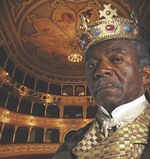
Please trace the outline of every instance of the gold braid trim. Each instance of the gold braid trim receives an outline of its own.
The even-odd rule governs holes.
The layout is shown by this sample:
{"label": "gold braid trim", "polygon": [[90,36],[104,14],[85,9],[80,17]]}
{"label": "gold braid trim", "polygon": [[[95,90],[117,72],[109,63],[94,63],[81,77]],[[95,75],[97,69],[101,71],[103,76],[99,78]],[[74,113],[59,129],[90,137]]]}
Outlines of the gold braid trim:
{"label": "gold braid trim", "polygon": [[131,123],[122,128],[119,129],[115,132],[111,134],[108,138],[104,138],[103,134],[101,133],[97,123],[93,121],[93,124],[89,130],[85,135],[85,136],[77,145],[72,151],[78,158],[79,159],[130,159],[139,159],[148,141],[148,135],[150,120],[150,105],[148,105],[141,115],[135,120]]}

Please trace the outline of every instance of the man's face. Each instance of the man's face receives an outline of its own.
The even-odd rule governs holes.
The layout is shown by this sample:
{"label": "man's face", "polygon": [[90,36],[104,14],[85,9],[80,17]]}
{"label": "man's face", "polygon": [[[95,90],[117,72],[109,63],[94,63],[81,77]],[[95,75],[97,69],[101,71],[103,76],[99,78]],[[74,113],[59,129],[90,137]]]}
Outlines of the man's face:
{"label": "man's face", "polygon": [[129,102],[139,97],[144,93],[145,89],[143,82],[143,70],[140,70],[137,61],[136,55],[136,51],[128,40],[119,39],[117,40],[110,40],[97,44],[93,46],[87,50],[85,60],[86,58],[86,80],[92,95],[96,103],[103,106],[110,112],[118,106]]}

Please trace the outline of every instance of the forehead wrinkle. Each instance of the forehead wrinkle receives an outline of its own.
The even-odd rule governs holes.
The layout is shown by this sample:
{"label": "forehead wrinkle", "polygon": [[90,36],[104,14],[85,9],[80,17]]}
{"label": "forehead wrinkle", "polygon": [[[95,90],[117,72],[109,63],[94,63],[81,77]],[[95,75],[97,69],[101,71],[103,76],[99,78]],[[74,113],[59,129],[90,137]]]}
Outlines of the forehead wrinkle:
{"label": "forehead wrinkle", "polygon": [[[121,53],[119,54],[125,54],[126,52],[127,51],[123,48],[119,46],[114,46],[112,47],[111,47],[105,50],[105,54],[107,55],[113,53],[119,53],[117,54]],[[90,50],[89,49],[86,53],[85,58],[85,60],[88,60],[93,58],[94,59],[97,57],[95,53]]]}
{"label": "forehead wrinkle", "polygon": [[112,53],[116,53],[125,54],[126,52],[127,51],[123,48],[119,46],[113,46],[113,47],[106,49],[105,54],[107,55]]}
{"label": "forehead wrinkle", "polygon": [[85,60],[88,60],[92,58],[95,59],[96,57],[95,53],[93,53],[90,49],[87,53],[86,51],[85,58]]}
{"label": "forehead wrinkle", "polygon": [[[91,46],[92,47],[88,49],[85,53],[85,60],[88,60],[92,58],[94,59],[98,56],[95,54],[99,53],[99,55],[101,50],[103,50],[104,52],[105,55],[113,53],[127,54],[127,50],[126,47],[127,45],[128,47],[128,43],[127,42],[125,47],[124,45],[120,45],[120,41],[118,42],[119,41],[114,41],[114,44],[108,45],[108,42],[104,43],[101,43],[101,45],[97,45],[99,44]],[[104,50],[103,49],[104,46],[105,49]],[[97,46],[99,47],[96,47]]]}

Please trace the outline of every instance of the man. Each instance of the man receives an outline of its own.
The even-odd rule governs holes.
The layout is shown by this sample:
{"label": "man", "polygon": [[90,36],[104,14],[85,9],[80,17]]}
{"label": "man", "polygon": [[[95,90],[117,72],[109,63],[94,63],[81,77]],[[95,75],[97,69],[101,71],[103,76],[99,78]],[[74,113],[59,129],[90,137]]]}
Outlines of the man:
{"label": "man", "polygon": [[102,19],[88,26],[86,25],[87,18],[82,16],[82,26],[85,30],[81,36],[82,46],[85,51],[86,78],[88,86],[95,101],[99,106],[95,120],[77,132],[77,134],[71,139],[62,145],[52,159],[127,159],[150,159],[150,141],[149,137],[150,117],[150,105],[144,95],[146,91],[146,86],[150,81],[150,61],[148,48],[143,40],[141,33],[137,26],[137,20],[129,20],[125,18],[118,18],[117,16],[116,9],[111,9],[111,5],[104,5],[105,9],[100,12]]}

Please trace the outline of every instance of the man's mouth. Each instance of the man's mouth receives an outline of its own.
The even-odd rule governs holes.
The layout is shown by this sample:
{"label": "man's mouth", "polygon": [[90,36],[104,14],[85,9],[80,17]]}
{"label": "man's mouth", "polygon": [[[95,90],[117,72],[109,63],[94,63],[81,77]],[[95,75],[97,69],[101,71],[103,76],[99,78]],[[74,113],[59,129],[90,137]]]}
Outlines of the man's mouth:
{"label": "man's mouth", "polygon": [[96,81],[95,85],[94,83],[94,88],[93,93],[97,93],[99,90],[109,88],[122,88],[122,84],[120,82],[116,82],[108,80],[104,79],[106,80],[100,80]]}

